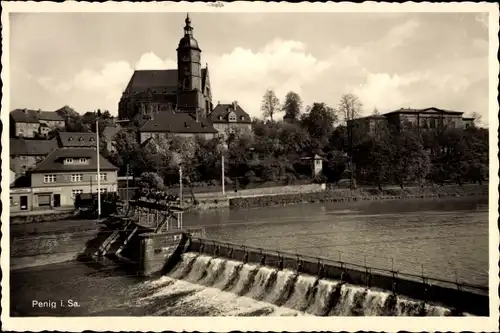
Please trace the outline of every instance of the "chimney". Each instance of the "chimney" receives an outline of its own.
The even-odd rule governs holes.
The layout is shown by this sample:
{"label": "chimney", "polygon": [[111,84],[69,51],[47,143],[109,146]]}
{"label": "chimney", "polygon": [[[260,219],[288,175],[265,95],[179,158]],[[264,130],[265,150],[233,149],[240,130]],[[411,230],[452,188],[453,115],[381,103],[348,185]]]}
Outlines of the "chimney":
{"label": "chimney", "polygon": [[27,109],[26,108],[22,110],[24,111],[22,112],[27,113]]}
{"label": "chimney", "polygon": [[236,110],[238,105],[237,101],[233,101],[232,105],[233,103],[233,110]]}
{"label": "chimney", "polygon": [[217,101],[217,105],[220,105],[220,101]]}

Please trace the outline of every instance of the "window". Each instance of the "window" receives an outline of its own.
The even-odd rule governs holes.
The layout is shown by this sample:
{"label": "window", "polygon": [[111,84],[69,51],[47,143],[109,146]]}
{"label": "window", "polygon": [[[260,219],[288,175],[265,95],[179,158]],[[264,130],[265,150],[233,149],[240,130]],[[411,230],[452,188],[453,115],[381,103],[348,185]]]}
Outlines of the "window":
{"label": "window", "polygon": [[79,162],[83,164],[86,163],[87,163],[87,158],[81,158],[80,157]]}
{"label": "window", "polygon": [[56,175],[44,175],[44,183],[55,183],[56,181]]}
{"label": "window", "polygon": [[244,116],[241,116],[240,119],[241,120],[243,121],[244,120]]}
{"label": "window", "polygon": [[436,128],[436,123],[435,119],[430,119],[429,124],[430,122],[430,128]]}
{"label": "window", "polygon": [[72,174],[71,177],[71,181],[74,182],[79,182],[83,181],[83,174]]}
{"label": "window", "polygon": [[[107,179],[107,174],[105,173],[100,173],[100,180],[102,181],[106,181]],[[96,181],[97,179],[97,174],[96,176]]]}
{"label": "window", "polygon": [[22,160],[26,160],[26,156],[22,155],[24,156],[20,156],[21,161]]}
{"label": "window", "polygon": [[10,196],[10,206],[13,206],[14,205],[14,201],[12,196]]}
{"label": "window", "polygon": [[66,158],[65,163],[70,164],[74,163],[73,162],[73,158]]}
{"label": "window", "polygon": [[81,189],[75,189],[77,190],[72,190],[72,198],[75,199],[76,197],[76,195],[84,193],[83,192],[83,190]]}
{"label": "window", "polygon": [[100,191],[101,194],[103,194],[107,193],[107,189],[105,188],[101,188]]}

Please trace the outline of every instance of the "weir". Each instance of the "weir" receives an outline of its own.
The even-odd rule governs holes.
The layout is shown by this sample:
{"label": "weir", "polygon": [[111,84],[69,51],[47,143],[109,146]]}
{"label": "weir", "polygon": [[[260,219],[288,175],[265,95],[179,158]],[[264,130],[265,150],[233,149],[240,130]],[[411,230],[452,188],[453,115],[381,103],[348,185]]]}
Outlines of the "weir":
{"label": "weir", "polygon": [[142,276],[164,275],[211,287],[298,310],[320,315],[428,315],[445,313],[444,308],[450,309],[448,314],[457,315],[466,313],[481,316],[489,316],[488,287],[450,281],[340,261],[329,258],[310,256],[206,239],[203,228],[184,229],[182,225],[182,209],[174,207],[163,198],[159,200],[136,200],[123,218],[118,216],[119,228],[113,227],[114,232],[109,233],[93,255],[111,255],[132,263]]}
{"label": "weir", "polygon": [[[176,278],[183,278],[187,273],[187,280],[203,284],[209,279],[215,280],[219,279],[217,268],[209,265],[214,258],[219,260],[219,265],[227,265],[228,261],[240,263],[235,269],[247,269],[251,266],[263,268],[245,274],[254,282],[258,280],[265,284],[276,283],[276,275],[287,273],[294,277],[291,289],[303,288],[314,290],[334,281],[341,285],[350,285],[366,298],[368,293],[373,293],[377,290],[386,292],[384,298],[389,297],[386,301],[400,297],[416,300],[421,304],[422,309],[433,304],[438,305],[451,309],[452,314],[467,313],[480,316],[489,316],[489,305],[488,288],[464,283],[459,283],[443,280],[343,262],[327,258],[307,256],[284,252],[206,239],[202,237],[188,233],[183,233],[182,240],[173,255],[168,255],[168,266],[165,261],[161,266],[163,275],[168,273]],[[197,266],[196,272],[190,271],[194,263],[186,263],[183,256],[203,255],[207,262],[204,268]],[[252,287],[240,280],[240,287],[232,291],[241,294],[251,293],[259,300],[259,295],[254,294],[258,291],[244,290]],[[289,300],[294,291],[291,290],[289,297],[279,296],[289,302],[296,302]],[[221,290],[228,289],[221,281],[218,286]],[[179,265],[185,268],[179,272]],[[304,286],[306,280],[310,282]],[[354,293],[348,297],[355,297]]]}

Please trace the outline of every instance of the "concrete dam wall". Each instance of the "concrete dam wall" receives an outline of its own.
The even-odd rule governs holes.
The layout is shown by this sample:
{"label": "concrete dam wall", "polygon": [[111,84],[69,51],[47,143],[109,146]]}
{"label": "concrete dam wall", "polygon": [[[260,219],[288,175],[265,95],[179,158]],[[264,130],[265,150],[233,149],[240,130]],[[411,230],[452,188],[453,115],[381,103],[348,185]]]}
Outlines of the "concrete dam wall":
{"label": "concrete dam wall", "polygon": [[[264,249],[248,247],[236,244],[205,239],[191,235],[185,235],[185,241],[181,245],[180,252],[198,253],[224,259],[274,268],[279,271],[284,270],[290,270],[317,278],[319,280],[333,280],[363,288],[387,291],[393,295],[399,295],[425,303],[441,305],[451,309],[457,313],[467,313],[480,316],[487,316],[489,312],[489,305],[488,288],[464,284],[456,284],[452,282],[390,271],[346,263],[325,258],[303,256]],[[176,262],[182,257],[178,252],[177,257],[171,257],[170,267],[174,267]],[[163,272],[168,272],[169,268]]]}

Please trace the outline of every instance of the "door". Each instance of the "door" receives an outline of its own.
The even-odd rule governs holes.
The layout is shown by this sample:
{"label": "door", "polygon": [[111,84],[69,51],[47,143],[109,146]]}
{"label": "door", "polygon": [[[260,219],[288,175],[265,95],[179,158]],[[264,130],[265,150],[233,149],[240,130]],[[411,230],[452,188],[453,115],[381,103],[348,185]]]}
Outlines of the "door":
{"label": "door", "polygon": [[60,207],[61,203],[61,199],[60,194],[54,194],[53,197],[53,207]]}
{"label": "door", "polygon": [[28,208],[28,197],[26,196],[20,196],[20,209],[23,210],[27,210]]}

